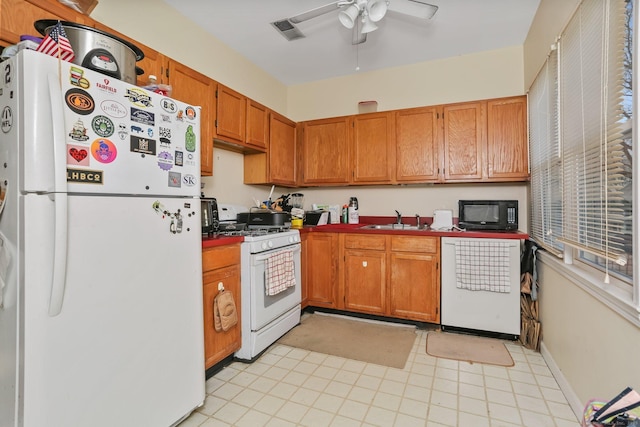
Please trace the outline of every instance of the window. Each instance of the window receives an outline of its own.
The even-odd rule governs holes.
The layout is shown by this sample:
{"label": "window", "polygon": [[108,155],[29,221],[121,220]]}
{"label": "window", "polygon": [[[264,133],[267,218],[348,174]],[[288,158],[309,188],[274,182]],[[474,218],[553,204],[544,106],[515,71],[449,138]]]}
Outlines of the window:
{"label": "window", "polygon": [[530,89],[529,97],[532,207],[531,212],[531,237],[542,247],[586,269],[597,269],[605,284],[612,278],[631,285],[633,276],[633,204],[633,134],[633,54],[634,0],[584,0],[559,38],[556,46]]}

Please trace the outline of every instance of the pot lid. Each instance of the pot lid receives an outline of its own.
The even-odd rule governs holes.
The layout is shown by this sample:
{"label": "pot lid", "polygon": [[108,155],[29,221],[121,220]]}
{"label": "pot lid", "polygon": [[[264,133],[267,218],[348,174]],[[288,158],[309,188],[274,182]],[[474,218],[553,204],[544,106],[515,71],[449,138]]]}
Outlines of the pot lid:
{"label": "pot lid", "polygon": [[[106,36],[123,44],[130,48],[134,53],[136,57],[136,61],[139,61],[144,58],[144,52],[135,45],[117,36],[95,28],[73,22],[65,21],[60,21],[61,25],[66,28],[74,28],[81,29]],[[47,30],[57,24],[58,20],[48,19],[34,21],[34,28],[41,34],[45,36],[47,35]]]}

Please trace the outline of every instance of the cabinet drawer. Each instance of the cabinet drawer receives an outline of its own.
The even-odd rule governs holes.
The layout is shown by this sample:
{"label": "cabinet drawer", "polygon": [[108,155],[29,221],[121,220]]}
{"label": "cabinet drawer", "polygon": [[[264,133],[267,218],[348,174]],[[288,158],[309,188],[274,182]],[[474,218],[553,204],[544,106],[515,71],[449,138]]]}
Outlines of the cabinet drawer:
{"label": "cabinet drawer", "polygon": [[349,249],[358,249],[381,250],[386,250],[386,236],[382,235],[373,235],[351,234],[346,234],[344,242],[344,248]]}
{"label": "cabinet drawer", "polygon": [[236,265],[240,264],[240,244],[231,245],[207,249],[203,251],[202,256],[203,272],[204,272],[232,265]]}
{"label": "cabinet drawer", "polygon": [[438,245],[439,237],[423,237],[401,236],[391,236],[391,250],[395,252],[407,252],[430,253],[438,253]]}

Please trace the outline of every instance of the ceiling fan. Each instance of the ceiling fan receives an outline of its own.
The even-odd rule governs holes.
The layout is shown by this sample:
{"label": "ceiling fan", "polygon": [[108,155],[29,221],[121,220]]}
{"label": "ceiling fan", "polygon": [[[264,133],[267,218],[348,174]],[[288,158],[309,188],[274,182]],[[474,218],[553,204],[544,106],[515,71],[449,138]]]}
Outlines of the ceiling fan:
{"label": "ceiling fan", "polygon": [[439,7],[419,0],[339,0],[329,4],[315,8],[291,17],[282,19],[271,23],[286,39],[290,41],[305,37],[301,31],[295,25],[334,11],[339,10],[338,17],[341,24],[345,27],[353,30],[352,44],[356,45],[365,42],[368,34],[378,28],[376,24],[386,15],[387,10],[425,20],[431,19]]}

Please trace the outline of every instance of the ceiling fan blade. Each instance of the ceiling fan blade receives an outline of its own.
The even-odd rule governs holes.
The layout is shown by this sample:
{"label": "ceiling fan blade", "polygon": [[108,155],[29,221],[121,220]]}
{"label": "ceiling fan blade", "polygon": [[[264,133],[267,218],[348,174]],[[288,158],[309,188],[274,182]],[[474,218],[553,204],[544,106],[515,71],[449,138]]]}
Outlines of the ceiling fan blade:
{"label": "ceiling fan blade", "polygon": [[438,9],[438,6],[418,0],[390,0],[388,7],[389,10],[394,12],[408,15],[422,19],[430,19],[434,16]]}
{"label": "ceiling fan blade", "polygon": [[289,18],[289,21],[295,24],[303,22],[333,11],[339,9],[340,6],[339,3],[344,3],[341,1],[337,1],[332,3],[312,9],[308,11],[294,16]]}

